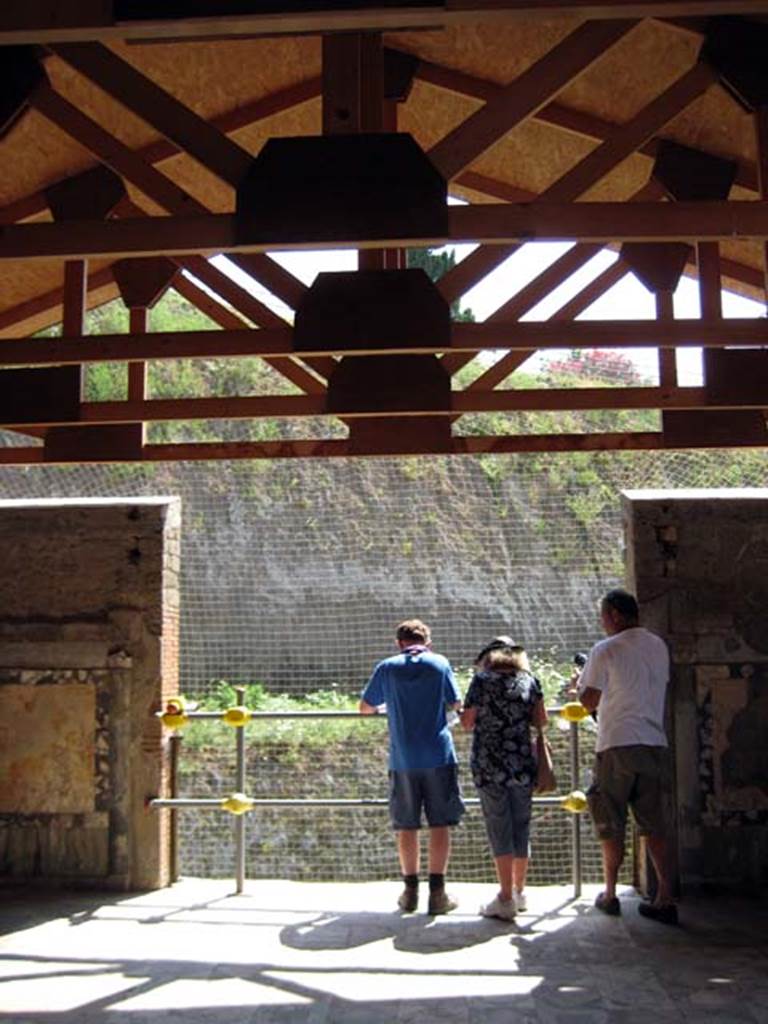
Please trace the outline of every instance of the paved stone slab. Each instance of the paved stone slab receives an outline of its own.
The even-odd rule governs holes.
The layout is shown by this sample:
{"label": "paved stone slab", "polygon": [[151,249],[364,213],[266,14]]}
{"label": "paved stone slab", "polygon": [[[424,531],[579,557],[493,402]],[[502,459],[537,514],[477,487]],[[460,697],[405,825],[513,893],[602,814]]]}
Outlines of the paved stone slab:
{"label": "paved stone slab", "polygon": [[635,898],[624,895],[622,917],[609,919],[592,909],[593,889],[575,902],[565,887],[531,889],[529,911],[510,924],[479,918],[476,907],[490,896],[487,886],[463,884],[452,887],[461,901],[458,912],[439,918],[393,911],[398,889],[396,883],[316,884],[269,881],[249,881],[245,895],[231,895],[231,882],[186,880],[170,888],[146,894],[117,896],[5,894],[0,945],[0,1024],[334,1024],[413,1024],[439,1020],[443,1024],[683,1024],[728,1022],[768,1024],[768,900],[688,900],[681,909],[682,928],[668,928],[638,917]]}

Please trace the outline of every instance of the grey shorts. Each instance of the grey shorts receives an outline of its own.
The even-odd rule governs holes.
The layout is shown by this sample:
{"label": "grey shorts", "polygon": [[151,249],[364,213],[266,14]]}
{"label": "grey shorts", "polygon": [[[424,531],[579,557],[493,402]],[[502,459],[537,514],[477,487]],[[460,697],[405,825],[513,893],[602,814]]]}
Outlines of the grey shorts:
{"label": "grey shorts", "polygon": [[522,858],[529,856],[529,844],[532,798],[532,787],[516,785],[509,787],[479,787],[478,791],[489,841],[494,857],[506,855]]}
{"label": "grey shorts", "polygon": [[389,804],[392,827],[396,830],[408,830],[421,828],[422,810],[430,827],[452,826],[458,824],[465,810],[459,785],[457,765],[451,764],[420,772],[409,772],[389,771]]}
{"label": "grey shorts", "polygon": [[596,755],[594,770],[594,781],[587,794],[589,805],[597,835],[601,839],[624,838],[628,808],[631,808],[638,831],[641,835],[665,835],[667,820],[666,810],[670,786],[669,753],[668,748],[656,746],[634,745],[610,748]]}

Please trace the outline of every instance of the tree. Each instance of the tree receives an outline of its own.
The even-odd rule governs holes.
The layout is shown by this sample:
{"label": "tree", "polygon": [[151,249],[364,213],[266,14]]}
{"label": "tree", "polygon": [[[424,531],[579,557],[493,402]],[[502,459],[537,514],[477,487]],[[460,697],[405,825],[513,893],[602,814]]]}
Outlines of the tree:
{"label": "tree", "polygon": [[[407,254],[407,268],[419,268],[425,271],[432,281],[436,282],[448,271],[454,268],[456,264],[455,249],[442,249],[438,250],[426,249],[408,249]],[[460,305],[460,300],[456,300],[451,305],[451,316],[454,321],[475,322],[475,317],[471,308],[466,307],[462,309]]]}

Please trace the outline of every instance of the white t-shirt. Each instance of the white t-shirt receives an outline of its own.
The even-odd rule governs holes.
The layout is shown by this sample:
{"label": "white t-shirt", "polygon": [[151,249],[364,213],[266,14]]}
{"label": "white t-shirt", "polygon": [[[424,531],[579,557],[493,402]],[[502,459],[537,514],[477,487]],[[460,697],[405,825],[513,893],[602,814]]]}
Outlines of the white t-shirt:
{"label": "white t-shirt", "polygon": [[666,689],[669,677],[669,654],[665,642],[655,634],[641,627],[630,627],[599,642],[592,649],[579,679],[579,692],[592,688],[601,692],[598,714],[597,752],[613,747],[633,745],[668,746],[664,726],[664,712]]}

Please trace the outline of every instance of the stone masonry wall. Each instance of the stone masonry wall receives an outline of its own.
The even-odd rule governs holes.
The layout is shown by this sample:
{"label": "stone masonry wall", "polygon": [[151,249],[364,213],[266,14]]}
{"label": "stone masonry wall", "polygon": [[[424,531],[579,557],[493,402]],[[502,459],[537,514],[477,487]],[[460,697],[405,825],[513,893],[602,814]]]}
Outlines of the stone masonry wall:
{"label": "stone masonry wall", "polygon": [[169,793],[169,758],[160,723],[152,714],[178,685],[178,566],[180,511],[178,499],[0,502],[0,787],[0,880],[84,885],[121,889],[148,889],[170,882],[169,813],[148,811],[146,798]]}
{"label": "stone masonry wall", "polygon": [[768,490],[743,491],[626,492],[624,503],[629,573],[640,602],[644,624],[662,634],[670,644],[673,667],[671,691],[671,728],[675,749],[679,868],[682,884],[717,884],[760,885],[768,881],[768,659]]}

